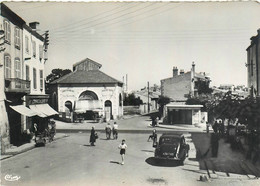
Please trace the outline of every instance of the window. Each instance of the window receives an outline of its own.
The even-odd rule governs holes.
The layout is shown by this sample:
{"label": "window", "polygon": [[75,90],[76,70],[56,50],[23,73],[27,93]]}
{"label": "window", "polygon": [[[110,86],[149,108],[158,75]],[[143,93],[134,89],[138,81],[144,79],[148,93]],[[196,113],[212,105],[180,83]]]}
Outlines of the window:
{"label": "window", "polygon": [[15,59],[15,78],[21,78],[21,63],[19,59]]}
{"label": "window", "polygon": [[39,45],[39,55],[40,61],[43,57],[43,46],[41,45]]}
{"label": "window", "polygon": [[5,63],[5,78],[11,78],[11,59],[9,55],[7,55],[4,57]]}
{"label": "window", "polygon": [[40,70],[40,89],[43,90],[43,70]]}
{"label": "window", "polygon": [[251,70],[251,76],[255,75],[254,74],[253,70],[255,69],[253,67],[254,63],[253,65],[253,60],[251,60],[250,68]]}
{"label": "window", "polygon": [[29,40],[28,36],[25,36],[25,50],[28,55],[29,53]]}
{"label": "window", "polygon": [[26,80],[28,80],[29,82],[30,78],[30,74],[29,67],[30,66],[26,65]]}
{"label": "window", "polygon": [[37,73],[35,68],[33,68],[33,85],[34,89],[37,89]]}
{"label": "window", "polygon": [[9,43],[11,42],[11,33],[10,22],[6,20],[4,22],[5,39],[5,42],[6,40],[8,44]]}
{"label": "window", "polygon": [[15,40],[15,47],[19,49],[20,47],[20,29],[17,27],[15,27],[15,38],[14,36]]}
{"label": "window", "polygon": [[33,51],[33,57],[36,57],[36,42],[34,41],[32,41]]}

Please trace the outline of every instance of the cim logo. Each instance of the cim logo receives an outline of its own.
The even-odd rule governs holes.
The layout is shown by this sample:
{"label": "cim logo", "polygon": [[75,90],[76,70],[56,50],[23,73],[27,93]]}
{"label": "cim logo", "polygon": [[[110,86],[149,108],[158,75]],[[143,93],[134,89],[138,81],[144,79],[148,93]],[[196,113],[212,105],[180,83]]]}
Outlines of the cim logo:
{"label": "cim logo", "polygon": [[8,181],[18,181],[21,177],[17,175],[10,175],[8,174],[5,176],[5,180]]}

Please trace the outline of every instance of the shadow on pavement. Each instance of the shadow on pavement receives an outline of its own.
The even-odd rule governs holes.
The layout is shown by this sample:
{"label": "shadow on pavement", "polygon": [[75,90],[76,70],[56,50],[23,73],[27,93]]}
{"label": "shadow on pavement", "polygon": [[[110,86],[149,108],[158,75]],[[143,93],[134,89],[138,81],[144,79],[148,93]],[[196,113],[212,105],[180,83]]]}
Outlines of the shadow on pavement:
{"label": "shadow on pavement", "polygon": [[181,161],[171,160],[160,160],[154,158],[154,157],[150,157],[148,158],[144,161],[150,165],[155,166],[168,167],[172,167],[183,166],[183,163]]}
{"label": "shadow on pavement", "polygon": [[154,151],[152,150],[140,150],[144,152],[149,152],[154,153]]}
{"label": "shadow on pavement", "polygon": [[119,164],[121,163],[117,161],[110,161],[110,163]]}
{"label": "shadow on pavement", "polygon": [[112,138],[109,139],[105,138],[99,138],[99,140],[112,140]]}
{"label": "shadow on pavement", "polygon": [[196,150],[196,157],[199,162],[199,168],[202,170],[209,170],[223,172],[227,174],[232,173],[246,175],[250,174],[251,175],[260,176],[260,170],[254,165],[250,162],[246,160],[244,155],[241,152],[232,150],[229,143],[226,143],[224,139],[222,137],[219,141],[219,144],[218,153],[217,157],[212,157],[211,149],[211,147],[209,151],[211,134],[203,133],[191,133],[192,140],[195,146]]}
{"label": "shadow on pavement", "polygon": [[204,172],[202,172],[199,170],[195,170],[187,169],[183,168],[182,170],[188,171],[200,174],[204,174]]}
{"label": "shadow on pavement", "polygon": [[83,146],[92,147],[94,146],[88,144],[84,144]]}
{"label": "shadow on pavement", "polygon": [[188,160],[193,161],[198,161],[197,158],[188,158]]}
{"label": "shadow on pavement", "polygon": [[45,147],[45,144],[43,143],[37,143],[36,142],[35,147]]}

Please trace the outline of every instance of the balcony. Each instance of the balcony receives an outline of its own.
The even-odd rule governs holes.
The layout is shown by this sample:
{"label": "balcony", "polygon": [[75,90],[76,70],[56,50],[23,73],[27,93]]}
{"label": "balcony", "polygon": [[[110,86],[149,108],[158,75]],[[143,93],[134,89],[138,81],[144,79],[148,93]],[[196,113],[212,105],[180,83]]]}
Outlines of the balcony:
{"label": "balcony", "polygon": [[29,94],[30,92],[30,81],[26,80],[24,80],[17,78],[5,78],[5,92],[7,92],[22,93]]}

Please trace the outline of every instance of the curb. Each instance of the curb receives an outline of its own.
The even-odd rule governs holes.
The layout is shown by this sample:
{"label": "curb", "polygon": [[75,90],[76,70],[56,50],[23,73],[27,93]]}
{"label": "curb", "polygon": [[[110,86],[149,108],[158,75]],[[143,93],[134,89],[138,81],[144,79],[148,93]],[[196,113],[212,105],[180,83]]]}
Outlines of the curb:
{"label": "curb", "polygon": [[[26,152],[35,148],[36,148],[35,143],[29,143],[32,145],[27,145],[29,146],[25,148],[18,151],[8,152],[4,153],[6,154],[1,155],[1,157],[0,161],[5,160],[3,159],[7,159],[16,155]],[[59,139],[61,139],[69,136],[67,134],[63,134],[63,135],[56,138],[54,138],[54,142],[55,141]],[[3,156],[5,157],[2,157]]]}
{"label": "curb", "polygon": [[[155,129],[156,129],[157,133],[161,133],[174,132],[191,133],[191,132],[204,133],[204,131],[196,130],[173,129],[169,128],[164,128],[170,130],[165,130],[159,129],[162,127],[154,127],[156,128],[140,129],[119,129],[118,132],[121,133],[141,133],[145,134],[150,133]],[[91,129],[79,129],[75,128],[77,129],[56,129],[57,132],[62,133],[80,133],[78,132],[85,133],[90,133],[91,131]],[[104,133],[105,133],[105,130],[103,129],[95,129],[95,132]]]}

